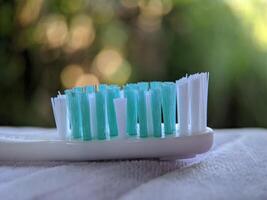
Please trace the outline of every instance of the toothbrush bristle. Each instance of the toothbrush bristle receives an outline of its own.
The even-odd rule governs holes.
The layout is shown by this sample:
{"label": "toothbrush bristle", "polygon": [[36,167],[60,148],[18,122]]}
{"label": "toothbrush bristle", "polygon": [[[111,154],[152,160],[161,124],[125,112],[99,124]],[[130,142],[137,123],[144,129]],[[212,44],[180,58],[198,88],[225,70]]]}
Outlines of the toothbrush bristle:
{"label": "toothbrush bristle", "polygon": [[[205,131],[207,127],[207,111],[208,91],[209,73],[199,73],[191,75],[187,75],[175,82],[148,82],[130,83],[122,87],[115,85],[110,85],[102,84],[95,86],[78,87],[67,90],[62,95],[59,91],[56,97],[51,98],[52,107],[57,129],[60,136],[63,139],[96,140],[104,140],[117,138],[133,137],[137,138],[144,137],[165,137],[169,135],[180,136],[185,136],[197,134]],[[175,122],[178,121],[178,126]]]}

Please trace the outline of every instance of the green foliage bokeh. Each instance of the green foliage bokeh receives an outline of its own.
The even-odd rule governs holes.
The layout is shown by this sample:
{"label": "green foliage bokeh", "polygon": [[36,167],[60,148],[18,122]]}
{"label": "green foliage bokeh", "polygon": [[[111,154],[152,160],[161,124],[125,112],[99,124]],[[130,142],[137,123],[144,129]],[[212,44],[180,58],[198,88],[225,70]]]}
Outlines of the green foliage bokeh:
{"label": "green foliage bokeh", "polygon": [[[267,111],[267,78],[267,43],[263,43],[267,36],[267,26],[266,3],[260,0],[244,2],[235,0],[235,5],[229,1],[210,0],[192,1],[179,0],[175,1],[167,0],[134,1],[130,0],[114,1],[102,0],[98,1],[82,0],[51,0],[43,1],[25,0],[23,1],[0,1],[0,125],[37,126],[54,126],[50,103],[50,97],[56,94],[58,90],[64,90],[60,76],[66,66],[74,63],[83,66],[85,71],[93,73],[92,62],[100,51],[106,46],[110,46],[120,50],[125,58],[125,63],[131,67],[131,74],[127,82],[158,80],[169,80],[173,81],[188,73],[203,71],[210,71],[209,120],[209,126],[216,127],[233,127],[254,126],[267,127],[266,115]],[[65,50],[66,46],[62,45],[51,49],[47,44],[36,39],[36,35],[43,21],[54,16],[60,16],[64,18],[68,31],[74,18],[80,14],[91,17],[95,32],[95,38],[90,46],[70,53]],[[105,78],[98,76],[100,82],[106,82]],[[152,8],[147,7],[151,2]],[[164,13],[163,8],[169,10]],[[261,33],[256,27],[260,27]]]}

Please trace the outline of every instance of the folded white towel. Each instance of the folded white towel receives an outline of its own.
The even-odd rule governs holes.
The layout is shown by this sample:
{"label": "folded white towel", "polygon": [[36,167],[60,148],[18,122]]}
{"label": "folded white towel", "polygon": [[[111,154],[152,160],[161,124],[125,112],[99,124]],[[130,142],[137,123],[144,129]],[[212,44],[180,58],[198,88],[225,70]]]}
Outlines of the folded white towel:
{"label": "folded white towel", "polygon": [[[144,160],[109,162],[88,162],[78,163],[56,162],[36,162],[32,163],[26,162],[0,162],[0,199],[103,199],[200,199],[267,199],[267,131],[262,129],[238,129],[236,130],[224,130],[216,131],[214,148],[208,155],[185,161],[179,161],[167,162],[152,160]],[[6,127],[0,129],[0,134],[11,134],[15,136],[19,134],[31,135],[35,134],[45,136],[47,134],[55,134],[55,129],[21,128],[12,128]]]}

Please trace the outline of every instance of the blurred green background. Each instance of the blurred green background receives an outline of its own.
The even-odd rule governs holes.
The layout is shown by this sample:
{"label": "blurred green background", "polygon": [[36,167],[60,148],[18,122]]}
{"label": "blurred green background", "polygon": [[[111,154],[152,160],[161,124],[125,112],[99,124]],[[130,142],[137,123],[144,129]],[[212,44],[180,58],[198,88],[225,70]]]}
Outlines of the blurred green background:
{"label": "blurred green background", "polygon": [[103,83],[112,83],[123,84],[127,82],[158,80],[175,80],[188,73],[203,71],[210,71],[209,120],[209,126],[216,127],[233,127],[254,126],[267,127],[267,0],[161,0],[74,0],[27,0],[7,1],[0,0],[0,125],[31,126],[54,126],[50,103],[50,96],[56,95],[57,91],[79,85]]}

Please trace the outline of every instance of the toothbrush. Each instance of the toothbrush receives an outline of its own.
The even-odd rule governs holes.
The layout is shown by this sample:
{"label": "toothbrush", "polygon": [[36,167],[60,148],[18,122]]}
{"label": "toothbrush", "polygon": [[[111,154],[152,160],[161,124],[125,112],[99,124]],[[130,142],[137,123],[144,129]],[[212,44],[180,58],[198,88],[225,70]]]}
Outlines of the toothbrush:
{"label": "toothbrush", "polygon": [[158,158],[164,160],[189,158],[207,152],[211,147],[213,143],[213,130],[207,127],[207,111],[208,89],[209,73],[198,73],[192,75],[183,77],[175,82],[143,82],[127,84],[121,88],[116,85],[108,85],[102,84],[95,86],[78,87],[70,89],[64,91],[64,94],[59,93],[56,97],[51,97],[52,108],[57,129],[57,136],[44,138],[27,138],[22,136],[17,138],[0,136],[0,160],[63,160],[74,161],[120,159],[149,158]]}

